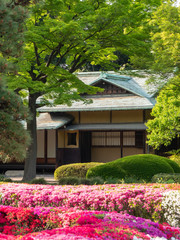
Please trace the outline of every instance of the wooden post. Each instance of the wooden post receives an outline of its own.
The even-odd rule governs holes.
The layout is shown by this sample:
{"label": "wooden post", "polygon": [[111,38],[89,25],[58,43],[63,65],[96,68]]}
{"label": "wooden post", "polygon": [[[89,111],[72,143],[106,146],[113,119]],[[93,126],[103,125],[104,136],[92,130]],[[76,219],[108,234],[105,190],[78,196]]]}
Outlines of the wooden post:
{"label": "wooden post", "polygon": [[48,161],[47,157],[48,159],[47,155],[48,153],[48,149],[47,136],[47,129],[43,130],[45,131],[44,134],[44,160],[46,165]]}

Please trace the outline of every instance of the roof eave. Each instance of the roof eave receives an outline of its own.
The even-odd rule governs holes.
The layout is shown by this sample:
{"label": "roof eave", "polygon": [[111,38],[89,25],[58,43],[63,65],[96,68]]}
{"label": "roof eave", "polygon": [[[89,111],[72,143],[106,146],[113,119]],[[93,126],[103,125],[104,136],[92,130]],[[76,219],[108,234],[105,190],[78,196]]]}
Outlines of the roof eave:
{"label": "roof eave", "polygon": [[153,107],[153,105],[148,105],[150,106],[146,106],[130,107],[117,107],[111,108],[113,107],[109,108],[108,107],[94,108],[78,109],[70,108],[58,109],[52,108],[38,109],[39,112],[73,112],[90,111],[108,111],[115,110],[113,111],[122,110],[135,110],[152,109]]}

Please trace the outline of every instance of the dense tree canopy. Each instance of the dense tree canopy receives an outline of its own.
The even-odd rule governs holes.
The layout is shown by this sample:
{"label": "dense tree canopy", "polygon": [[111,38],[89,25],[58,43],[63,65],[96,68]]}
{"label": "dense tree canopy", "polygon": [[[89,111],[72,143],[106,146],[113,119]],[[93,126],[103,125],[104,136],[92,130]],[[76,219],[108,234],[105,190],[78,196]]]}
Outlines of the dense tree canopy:
{"label": "dense tree canopy", "polygon": [[27,110],[22,103],[21,98],[11,91],[8,90],[3,80],[4,74],[10,70],[15,74],[15,67],[13,64],[9,64],[7,60],[8,57],[19,57],[21,52],[20,50],[22,45],[22,30],[25,13],[24,9],[20,7],[16,7],[3,0],[0,0],[0,160],[4,162],[13,161],[11,160],[19,161],[23,161],[26,155],[26,148],[28,144],[29,140],[29,136],[22,125],[21,121],[27,119]]}
{"label": "dense tree canopy", "polygon": [[154,83],[162,88],[158,97],[157,98],[157,102],[152,112],[154,118],[153,120],[149,120],[147,124],[148,128],[148,143],[154,147],[158,148],[162,145],[166,146],[170,144],[173,139],[180,134],[180,7],[175,6],[170,3],[165,3],[160,6],[158,10],[154,14],[151,23],[153,26],[154,31],[152,33],[152,52],[154,60],[152,64],[152,69],[159,72],[163,76],[159,79],[154,79]]}

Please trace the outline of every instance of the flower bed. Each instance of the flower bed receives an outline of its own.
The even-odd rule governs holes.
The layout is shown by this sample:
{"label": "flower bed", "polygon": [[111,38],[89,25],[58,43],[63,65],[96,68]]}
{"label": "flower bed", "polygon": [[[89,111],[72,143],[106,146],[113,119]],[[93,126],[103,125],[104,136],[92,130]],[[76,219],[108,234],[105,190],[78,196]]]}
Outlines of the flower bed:
{"label": "flower bed", "polygon": [[[20,208],[4,206],[0,206],[1,220],[1,232],[0,239],[4,239],[4,236],[14,239],[57,239],[62,239],[68,239],[67,237],[74,239],[75,236],[82,237],[85,239],[132,239],[135,237],[143,239],[150,239],[154,237],[163,237],[170,240],[173,237],[180,240],[180,229],[157,223],[155,223],[149,220],[132,216],[128,214],[122,214],[114,212],[109,213],[104,211],[86,211],[62,208],[39,207],[33,208]],[[18,235],[22,235],[25,234],[24,237]],[[44,230],[46,229],[53,229],[51,230]]]}
{"label": "flower bed", "polygon": [[14,184],[4,184],[0,185],[0,219],[0,239],[6,239],[10,240],[19,239],[23,240],[42,239],[121,239],[153,239],[157,237],[161,238],[170,239],[173,237],[180,240],[180,229],[162,224],[165,220],[165,210],[168,208],[163,208],[162,203],[165,197],[169,196],[169,192],[173,192],[180,193],[176,190],[170,190],[167,188],[179,189],[179,185],[161,185],[157,184],[139,185],[119,185],[69,186],[33,185],[25,184]]}
{"label": "flower bed", "polygon": [[14,184],[9,184],[0,185],[0,192],[2,193],[2,197],[0,199],[0,204],[13,206],[20,207],[33,207],[37,206],[50,207],[69,207],[67,208],[75,207],[82,210],[93,210],[114,211],[128,213],[135,216],[140,217],[151,219],[151,220],[163,222],[164,221],[163,216],[164,213],[161,207],[161,203],[163,195],[163,193],[167,191],[165,188],[160,186],[156,189],[153,184],[148,186],[144,185],[99,185],[87,186],[83,185],[77,186],[62,186],[38,185],[18,184]]}

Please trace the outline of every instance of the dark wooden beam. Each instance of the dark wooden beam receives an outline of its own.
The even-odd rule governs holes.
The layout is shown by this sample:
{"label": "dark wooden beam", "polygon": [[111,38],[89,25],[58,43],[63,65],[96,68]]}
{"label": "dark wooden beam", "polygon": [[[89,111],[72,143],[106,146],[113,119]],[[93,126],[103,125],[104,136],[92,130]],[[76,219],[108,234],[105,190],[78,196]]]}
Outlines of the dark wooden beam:
{"label": "dark wooden beam", "polygon": [[123,156],[123,131],[120,131],[120,140],[121,154],[121,159]]}
{"label": "dark wooden beam", "polygon": [[47,160],[48,149],[47,136],[47,129],[45,129],[44,132],[44,160],[46,165],[48,161],[47,162],[48,158]]}

